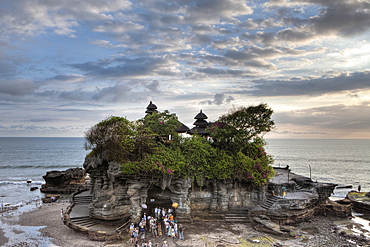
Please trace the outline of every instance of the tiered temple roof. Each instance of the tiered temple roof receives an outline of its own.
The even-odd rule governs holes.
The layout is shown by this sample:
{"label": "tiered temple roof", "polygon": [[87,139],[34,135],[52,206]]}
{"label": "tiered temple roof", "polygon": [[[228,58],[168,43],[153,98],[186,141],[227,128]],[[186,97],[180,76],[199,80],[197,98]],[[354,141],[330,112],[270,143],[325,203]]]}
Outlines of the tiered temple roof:
{"label": "tiered temple roof", "polygon": [[152,113],[157,111],[157,106],[150,101],[150,102],[146,109],[148,109],[144,112],[148,114],[152,114]]}
{"label": "tiered temple roof", "polygon": [[201,111],[193,118],[197,120],[192,124],[196,126],[194,127],[187,132],[189,134],[199,134],[204,136],[205,135],[209,135],[210,133],[206,131],[206,130],[209,125],[209,124],[206,120],[208,117]]}

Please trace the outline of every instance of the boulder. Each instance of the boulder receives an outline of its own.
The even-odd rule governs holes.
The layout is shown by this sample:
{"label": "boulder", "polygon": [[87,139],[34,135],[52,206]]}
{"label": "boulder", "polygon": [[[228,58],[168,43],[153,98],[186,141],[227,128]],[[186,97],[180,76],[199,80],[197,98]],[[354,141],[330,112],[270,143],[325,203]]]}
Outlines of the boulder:
{"label": "boulder", "polygon": [[53,171],[49,171],[43,177],[46,183],[42,185],[40,190],[45,193],[56,193],[69,194],[74,192],[80,189],[84,189],[87,186],[85,169],[81,168],[73,168],[63,171],[59,171],[55,170]]}

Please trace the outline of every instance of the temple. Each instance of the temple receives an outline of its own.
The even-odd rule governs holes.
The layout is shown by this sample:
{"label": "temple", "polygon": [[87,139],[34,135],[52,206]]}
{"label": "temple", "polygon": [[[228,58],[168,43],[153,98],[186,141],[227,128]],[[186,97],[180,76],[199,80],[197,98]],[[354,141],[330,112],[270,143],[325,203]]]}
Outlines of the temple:
{"label": "temple", "polygon": [[[204,178],[201,182],[169,174],[160,177],[140,174],[131,175],[123,174],[120,169],[120,164],[107,160],[104,153],[97,155],[87,155],[83,166],[91,179],[89,192],[87,190],[89,200],[85,201],[84,209],[90,219],[113,223],[118,222],[117,229],[128,222],[139,222],[144,212],[151,214],[155,207],[171,208],[175,204],[176,219],[180,222],[190,222],[200,220],[232,221],[243,222],[250,220],[254,216],[265,215],[280,223],[302,221],[320,212],[321,207],[329,203],[329,197],[337,184],[314,182],[308,178],[292,173],[288,167],[283,168],[275,167],[276,176],[265,185],[257,186],[247,181],[228,179],[221,180]],[[195,117],[194,127],[190,129],[184,125],[176,130],[180,133],[197,134],[208,136],[207,129],[208,123],[206,114],[201,111]],[[78,221],[73,219],[73,210],[78,203],[70,206],[66,224],[75,229],[79,229]],[[151,101],[144,113],[151,114],[158,109]],[[77,194],[72,198],[78,198]]]}

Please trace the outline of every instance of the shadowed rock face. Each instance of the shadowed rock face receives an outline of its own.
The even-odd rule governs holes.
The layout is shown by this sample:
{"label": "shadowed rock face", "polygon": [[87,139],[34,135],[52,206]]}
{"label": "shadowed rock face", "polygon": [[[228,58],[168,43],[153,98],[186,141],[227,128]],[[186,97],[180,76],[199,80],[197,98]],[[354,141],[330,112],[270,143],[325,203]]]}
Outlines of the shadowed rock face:
{"label": "shadowed rock face", "polygon": [[46,183],[42,186],[41,191],[45,193],[62,193],[67,194],[72,193],[85,186],[85,182],[86,174],[84,168],[72,168],[65,171],[49,171],[43,177]]}
{"label": "shadowed rock face", "polygon": [[[260,205],[266,198],[265,192],[267,187],[257,187],[245,182],[232,180],[207,180],[202,181],[202,186],[188,178],[181,178],[170,175],[157,176],[148,174],[136,175],[122,175],[119,164],[112,162],[107,162],[102,155],[97,157],[89,157],[85,159],[84,167],[90,175],[91,181],[91,191],[93,195],[93,202],[90,206],[90,216],[94,218],[106,220],[113,220],[125,218],[130,218],[135,221],[140,220],[143,211],[147,211],[149,215],[152,214],[152,209],[157,206],[167,208],[176,202],[179,206],[176,210],[176,218],[185,221],[191,221],[195,217],[218,219],[220,213],[225,213],[231,209],[240,208],[245,208]],[[143,203],[147,206],[146,210],[142,208]]]}

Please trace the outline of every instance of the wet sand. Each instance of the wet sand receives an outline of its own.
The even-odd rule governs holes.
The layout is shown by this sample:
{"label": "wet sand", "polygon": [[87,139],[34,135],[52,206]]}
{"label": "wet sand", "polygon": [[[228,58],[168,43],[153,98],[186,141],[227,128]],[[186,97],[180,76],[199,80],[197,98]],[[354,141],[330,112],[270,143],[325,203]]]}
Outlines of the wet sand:
{"label": "wet sand", "polygon": [[[1,214],[0,246],[25,247],[36,247],[71,246],[73,247],[88,246],[103,246],[101,242],[98,242],[89,240],[86,234],[76,232],[64,225],[62,221],[60,212],[62,208],[66,208],[69,204],[68,202],[59,202],[61,203],[49,204],[45,204],[40,210],[34,205],[28,205],[18,209],[18,210]],[[26,211],[23,214],[22,211]]]}
{"label": "wet sand", "polygon": [[[331,219],[327,217],[316,217],[309,221],[298,224],[294,226],[296,236],[282,235],[277,235],[261,230],[263,229],[256,230],[256,225],[252,223],[243,224],[220,222],[198,222],[191,224],[185,224],[185,241],[164,237],[152,239],[154,244],[162,244],[164,240],[168,241],[170,247],[179,246],[197,247],[204,246],[210,247],[213,246],[225,247],[234,246],[242,247],[249,246],[287,246],[291,247],[298,246],[356,246],[355,242],[350,242],[347,236],[341,236],[341,232],[352,229],[353,225],[348,219],[341,219],[340,226],[334,223],[336,219]],[[52,205],[47,203],[40,209],[36,209],[35,205],[28,205],[10,213],[3,213],[0,222],[0,246],[9,247],[53,247],[58,246],[62,247],[67,246],[77,247],[108,246],[134,246],[126,240],[112,243],[93,241],[89,240],[87,234],[80,233],[76,232],[64,225],[61,219],[60,212],[61,208],[65,208],[70,204],[67,202],[63,202]],[[151,233],[147,233],[147,237],[151,237]]]}

